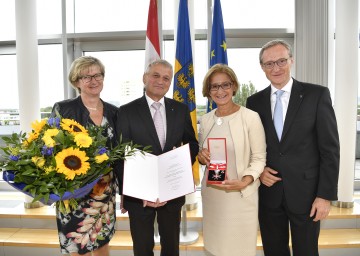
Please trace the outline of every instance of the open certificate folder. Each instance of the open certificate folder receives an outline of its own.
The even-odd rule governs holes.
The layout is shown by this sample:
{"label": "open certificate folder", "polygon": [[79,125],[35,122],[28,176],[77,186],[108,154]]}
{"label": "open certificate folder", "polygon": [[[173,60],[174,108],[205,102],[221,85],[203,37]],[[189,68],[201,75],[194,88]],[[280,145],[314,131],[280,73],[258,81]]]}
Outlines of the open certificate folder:
{"label": "open certificate folder", "polygon": [[189,144],[186,144],[182,146],[158,156],[147,153],[142,154],[140,151],[136,152],[133,156],[126,158],[124,166],[123,191],[123,194],[129,196],[149,201],[154,202],[159,198],[160,203],[166,201],[194,192],[195,188],[192,171],[192,167]]}

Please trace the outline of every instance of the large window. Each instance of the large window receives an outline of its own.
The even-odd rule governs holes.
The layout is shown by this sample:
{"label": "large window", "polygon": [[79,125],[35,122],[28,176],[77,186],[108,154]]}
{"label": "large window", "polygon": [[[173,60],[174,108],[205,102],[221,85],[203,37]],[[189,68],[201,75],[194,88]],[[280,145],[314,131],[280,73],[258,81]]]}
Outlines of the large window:
{"label": "large window", "polygon": [[[116,105],[124,104],[143,94],[142,74],[144,70],[145,36],[149,4],[149,0],[36,0],[37,14],[36,21],[39,38],[38,58],[39,68],[40,107],[45,108],[53,105],[53,103],[75,94],[68,93],[70,87],[66,75],[73,59],[81,55],[92,55],[102,60],[106,68],[105,84],[102,98]],[[252,82],[258,91],[269,84],[258,63],[259,48],[268,40],[281,37],[286,38],[293,44],[295,24],[295,2],[300,0],[277,0],[269,1],[259,0],[245,1],[221,0],[224,24],[227,36],[229,65],[234,69],[241,84]],[[0,68],[2,74],[6,74],[0,86],[0,109],[16,110],[19,108],[17,79],[15,0],[0,0]],[[206,8],[211,0],[188,0],[191,6],[190,13],[193,17],[193,27],[196,39],[193,46],[193,56],[195,77],[196,105],[206,105],[206,100],[202,95],[202,80],[208,68],[208,40],[207,33],[209,21],[207,14],[212,12]],[[163,55],[173,66],[175,59],[175,47],[174,34],[177,24],[178,0],[158,0],[162,7],[161,20],[163,31]],[[66,18],[66,27],[62,27],[62,20]],[[172,86],[167,96],[172,98]],[[63,47],[61,43],[67,41],[67,47]],[[61,10],[64,3],[67,10]],[[8,133],[0,130],[0,134]],[[359,178],[358,171],[355,178]]]}
{"label": "large window", "polygon": [[[144,58],[144,50],[130,50],[128,51],[107,51],[85,52],[85,55],[90,55],[99,58],[104,64],[106,69],[105,84],[102,94],[103,99],[112,103],[117,106],[125,104],[143,94],[143,85],[142,78],[144,70],[143,68]],[[229,66],[233,68],[237,75],[240,84],[248,84],[251,82],[259,91],[269,85],[269,83],[260,67],[258,59],[260,48],[244,48],[240,49],[228,49]],[[207,58],[207,51],[206,49],[207,41],[203,40],[195,40],[195,46],[197,50],[193,56],[195,69],[194,73],[195,79],[196,101],[197,105],[207,105],[207,99],[202,96],[202,83],[208,67]],[[175,49],[173,41],[166,41],[164,45],[165,53],[165,57],[173,66],[175,62]],[[172,98],[173,88],[173,84],[166,96]]]}
{"label": "large window", "polygon": [[2,24],[0,27],[0,41],[13,40],[15,39],[15,31],[16,33],[15,24],[15,1],[13,0],[2,0],[0,4],[0,24]]}
{"label": "large window", "polygon": [[[39,35],[48,34],[61,34],[62,30],[62,21],[61,4],[61,0],[50,0],[52,1],[44,0],[36,0],[37,4],[37,27],[38,33]],[[14,2],[16,1],[11,1]]]}
{"label": "large window", "polygon": [[[39,35],[48,34],[61,34],[62,30],[61,24],[62,22],[61,4],[61,0],[36,0],[37,8],[36,7],[37,19],[37,31]],[[16,36],[16,31],[15,12],[16,12],[14,0],[2,0],[0,3],[0,24],[2,24],[0,27],[0,41],[15,40]]]}
{"label": "large window", "polygon": [[[65,1],[66,11],[62,11],[63,0],[37,0],[37,22],[38,34],[46,35],[45,40],[39,47],[39,74],[41,107],[47,107],[71,94],[65,93],[64,86],[69,86],[63,68],[70,68],[62,63],[72,63],[71,56],[78,57],[80,48],[80,54],[94,55],[102,60],[106,65],[106,84],[103,94],[103,98],[117,105],[125,103],[142,94],[142,78],[144,58],[145,38],[149,1],[139,0],[128,2],[116,0],[75,0]],[[271,28],[284,28],[291,32],[294,28],[294,1],[284,0],[277,0],[268,3],[263,1],[239,1],[221,0],[225,29],[232,29],[231,35],[228,41],[228,55],[229,65],[236,71],[240,84],[252,82],[258,91],[268,84],[257,62],[259,49],[263,42],[260,34],[254,35],[251,30],[261,28],[266,32],[266,39],[271,38]],[[198,105],[206,105],[206,100],[201,94],[203,78],[208,68],[208,42],[206,32],[208,21],[207,13],[208,0],[191,0],[190,5],[190,15],[193,15],[195,33],[195,37],[200,38],[194,41],[193,51],[194,55],[196,101]],[[174,65],[175,53],[174,30],[176,32],[178,0],[160,0],[162,10],[161,21],[166,39],[163,44],[163,57]],[[1,40],[8,40],[15,37],[15,2],[10,0],[3,0],[0,5],[4,15],[0,15],[0,20],[9,25],[0,27],[0,54],[6,53],[6,46],[1,44]],[[63,54],[62,44],[47,44],[46,40],[61,43],[56,35],[62,33],[62,26],[61,16],[66,13],[66,29],[71,39],[68,40],[69,45],[67,54]],[[16,61],[15,54],[10,57],[1,57],[13,59],[6,67],[9,73],[16,74]],[[17,100],[13,100],[7,105],[7,101],[2,101],[2,106],[11,108],[18,105]],[[16,99],[17,91],[13,90],[2,97]],[[250,29],[250,34],[246,30],[245,34],[234,32],[233,29]],[[101,32],[112,32],[102,39]],[[90,52],[82,45],[91,44]],[[16,87],[17,82],[14,74],[12,84]],[[72,39],[74,43],[73,49],[78,52],[71,52]],[[167,96],[172,98],[172,87]],[[136,34],[136,46],[132,43]],[[62,60],[67,55],[68,59]]]}
{"label": "large window", "polygon": [[142,30],[146,29],[147,23],[148,1],[140,0],[123,1],[115,0],[73,0],[68,2],[67,0],[68,10],[72,10],[75,12],[68,15],[69,19],[73,14],[74,24],[68,24],[69,29],[73,29],[75,33],[92,32],[126,31]]}
{"label": "large window", "polygon": [[[62,49],[61,45],[42,45],[38,47],[39,77],[39,84],[41,96],[40,99],[40,107],[44,108],[52,105],[56,101],[62,100],[64,96],[63,88],[64,84],[62,76]],[[6,74],[3,81],[0,84],[0,89],[3,93],[0,93],[0,109],[18,109],[19,107],[17,74],[16,55],[12,54],[10,55],[0,55],[0,69],[2,74]]]}
{"label": "large window", "polygon": [[[145,46],[145,37],[149,4],[149,0],[136,0],[130,1],[116,0],[36,0],[36,21],[39,38],[38,56],[39,72],[40,106],[43,109],[52,107],[55,102],[76,95],[66,78],[70,63],[77,57],[84,55],[91,55],[100,59],[105,65],[106,70],[105,83],[102,98],[107,101],[119,106],[143,95],[143,86],[142,77],[144,70]],[[257,0],[247,1],[221,0],[226,35],[228,36],[228,63],[235,71],[241,84],[253,83],[258,91],[269,85],[258,63],[259,48],[265,41],[279,37],[279,29],[285,32],[286,36],[292,40],[294,28],[294,0],[276,0],[269,2]],[[5,77],[1,84],[0,108],[15,112],[19,109],[17,77],[15,0],[1,0],[0,5],[0,22],[7,26],[0,26],[0,68]],[[207,99],[202,96],[202,82],[208,68],[208,25],[210,19],[207,15],[213,10],[207,10],[210,0],[189,0],[189,13],[192,18],[195,37],[193,48],[193,58],[195,79],[196,103],[203,106],[207,104]],[[163,30],[163,57],[174,66],[176,46],[174,31],[176,31],[179,0],[158,0],[161,7],[160,20]],[[15,130],[9,131],[0,130],[0,134],[7,134],[20,129],[15,123]],[[172,86],[166,96],[172,98],[173,90]],[[62,10],[63,5],[66,9]]]}
{"label": "large window", "polygon": [[294,14],[294,1],[284,0],[278,0],[266,1],[260,0],[244,1],[222,0],[221,2],[225,29],[226,28],[230,28],[234,29],[239,28],[283,28],[294,29],[294,21],[295,23]]}
{"label": "large window", "polygon": [[[105,65],[106,73],[102,99],[119,106],[143,95],[142,77],[144,69],[145,45],[149,0],[36,0],[37,14],[36,21],[39,38],[38,58],[39,68],[40,108],[50,107],[57,101],[62,100],[76,94],[67,92],[72,90],[67,80],[66,74],[73,59],[81,55],[91,55],[101,59]],[[228,46],[227,52],[229,65],[235,70],[240,84],[252,83],[258,91],[266,87],[269,83],[259,65],[258,58],[260,47],[268,40],[281,37],[286,38],[293,44],[295,24],[295,0],[279,0],[267,1],[259,0],[245,1],[221,0],[223,17]],[[0,110],[7,109],[15,112],[19,109],[17,79],[15,0],[0,0],[0,23],[5,25],[0,26],[0,67],[2,74],[6,74],[0,86]],[[207,99],[202,96],[202,82],[208,68],[208,38],[207,33],[209,21],[207,14],[212,12],[208,9],[209,0],[190,0],[190,14],[193,18],[193,26],[195,37],[193,48],[196,100],[197,105],[206,105]],[[163,31],[163,57],[174,65],[176,45],[174,33],[177,25],[178,0],[158,0],[162,9],[161,20]],[[172,97],[172,86],[166,96]],[[66,41],[68,45],[64,48],[61,43]],[[9,133],[0,129],[0,134]],[[62,5],[66,5],[66,10],[62,10]],[[64,18],[67,24],[62,27]]]}
{"label": "large window", "polygon": [[63,75],[62,46],[59,44],[51,44],[47,45],[40,45],[38,49],[39,63],[39,78],[40,100],[40,108],[52,107],[55,102],[59,101],[64,99],[64,86]]}
{"label": "large window", "polygon": [[19,107],[18,101],[17,70],[16,59],[16,55],[0,55],[0,68],[1,72],[4,76],[0,85],[0,91],[3,93],[0,93],[0,109],[18,109]]}
{"label": "large window", "polygon": [[85,55],[91,55],[101,60],[105,67],[105,73],[104,88],[101,95],[102,99],[118,106],[125,104],[139,97],[143,94],[143,86],[142,77],[144,70],[144,50],[140,50],[136,51],[112,51],[90,52],[86,52]]}

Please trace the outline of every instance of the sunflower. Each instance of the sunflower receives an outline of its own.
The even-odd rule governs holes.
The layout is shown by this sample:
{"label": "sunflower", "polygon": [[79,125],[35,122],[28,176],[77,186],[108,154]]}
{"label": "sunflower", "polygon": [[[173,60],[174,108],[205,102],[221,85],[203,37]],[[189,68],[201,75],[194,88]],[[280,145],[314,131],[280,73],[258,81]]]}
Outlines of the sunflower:
{"label": "sunflower", "polygon": [[75,176],[75,175],[79,175],[86,174],[90,167],[90,164],[86,161],[90,158],[88,157],[87,157],[85,152],[80,150],[76,148],[71,147],[63,150],[56,155],[55,157],[57,168],[57,172],[65,174],[65,178],[69,180],[73,180]]}
{"label": "sunflower", "polygon": [[68,131],[72,134],[74,135],[78,133],[83,133],[88,134],[88,131],[85,129],[86,128],[74,120],[70,119],[62,119],[61,126],[64,130]]}
{"label": "sunflower", "polygon": [[55,128],[51,129],[49,129],[45,131],[44,136],[43,135],[42,139],[47,147],[54,147],[56,143],[54,139],[52,137],[56,136],[59,132],[59,130]]}
{"label": "sunflower", "polygon": [[90,137],[86,134],[82,133],[79,133],[74,136],[74,141],[75,141],[77,146],[80,147],[89,148],[91,146],[92,142],[92,138]]}
{"label": "sunflower", "polygon": [[99,164],[101,164],[103,162],[108,160],[109,158],[107,154],[105,153],[100,155],[95,156],[95,162]]}
{"label": "sunflower", "polygon": [[43,137],[42,139],[46,146],[52,148],[50,147],[54,147],[56,144],[55,140],[53,139],[51,138],[53,137],[47,136],[43,136]]}
{"label": "sunflower", "polygon": [[35,132],[31,132],[31,134],[30,132],[27,139],[23,141],[23,145],[26,147],[33,141],[37,139],[39,137],[39,133]]}
{"label": "sunflower", "polygon": [[42,157],[37,156],[33,156],[31,159],[32,161],[37,167],[42,168],[43,168],[43,167],[45,163],[45,159]]}
{"label": "sunflower", "polygon": [[48,174],[56,169],[52,166],[47,166],[43,168],[45,169],[43,170],[47,173],[45,174]]}
{"label": "sunflower", "polygon": [[35,133],[39,133],[47,123],[47,119],[42,119],[40,122],[38,121],[37,120],[32,123],[31,126]]}

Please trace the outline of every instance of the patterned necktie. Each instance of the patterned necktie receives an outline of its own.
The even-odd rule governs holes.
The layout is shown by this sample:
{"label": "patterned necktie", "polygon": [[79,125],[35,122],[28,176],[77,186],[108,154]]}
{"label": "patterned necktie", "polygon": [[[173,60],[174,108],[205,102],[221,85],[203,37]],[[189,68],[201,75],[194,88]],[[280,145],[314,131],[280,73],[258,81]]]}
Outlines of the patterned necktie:
{"label": "patterned necktie", "polygon": [[163,121],[160,111],[161,103],[157,102],[154,102],[151,107],[152,107],[156,110],[155,111],[153,118],[154,123],[157,133],[162,149],[164,148],[165,142],[165,132],[164,128]]}
{"label": "patterned necktie", "polygon": [[283,90],[279,90],[277,91],[276,92],[276,101],[274,111],[273,120],[275,128],[279,140],[280,142],[282,134],[283,128],[283,105],[282,107],[281,97],[284,92]]}

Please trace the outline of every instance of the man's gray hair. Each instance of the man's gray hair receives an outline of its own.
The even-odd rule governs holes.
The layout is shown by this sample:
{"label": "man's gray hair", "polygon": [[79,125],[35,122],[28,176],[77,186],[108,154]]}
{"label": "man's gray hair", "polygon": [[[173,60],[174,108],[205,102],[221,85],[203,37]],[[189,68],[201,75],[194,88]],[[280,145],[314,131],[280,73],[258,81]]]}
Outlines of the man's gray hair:
{"label": "man's gray hair", "polygon": [[288,51],[289,57],[291,58],[293,56],[292,49],[290,45],[290,44],[285,41],[280,39],[278,39],[270,41],[264,45],[261,49],[260,53],[259,54],[259,60],[261,65],[262,63],[262,58],[264,51],[271,47],[278,45],[281,45],[285,47]]}
{"label": "man's gray hair", "polygon": [[173,66],[167,61],[163,59],[158,59],[150,63],[147,67],[145,71],[146,74],[149,73],[150,70],[152,66],[157,65],[159,64],[164,66],[172,70],[173,70]]}

